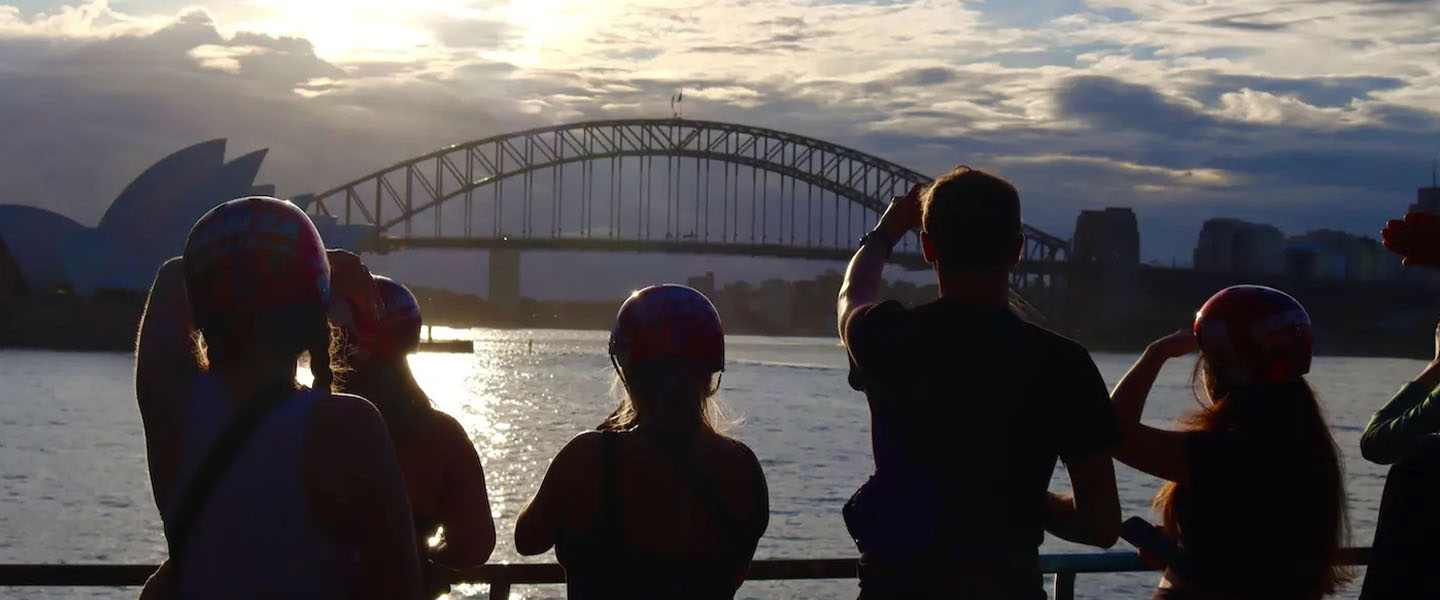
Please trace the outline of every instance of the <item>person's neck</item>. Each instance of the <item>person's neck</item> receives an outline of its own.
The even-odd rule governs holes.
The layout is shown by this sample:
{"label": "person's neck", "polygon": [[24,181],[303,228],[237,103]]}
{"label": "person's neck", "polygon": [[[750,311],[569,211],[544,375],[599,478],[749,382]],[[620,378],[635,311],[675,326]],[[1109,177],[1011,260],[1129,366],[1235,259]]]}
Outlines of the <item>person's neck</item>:
{"label": "person's neck", "polygon": [[670,439],[688,436],[698,430],[700,423],[692,416],[687,416],[669,413],[663,413],[648,416],[634,428],[638,431],[644,430]]}
{"label": "person's neck", "polygon": [[225,365],[213,370],[231,392],[231,397],[237,402],[246,402],[263,390],[290,387],[295,387],[295,365],[293,361],[245,361]]}
{"label": "person's neck", "polygon": [[961,303],[978,306],[1004,307],[1009,305],[1010,293],[1008,269],[1001,269],[978,271],[961,271],[953,272],[936,268],[936,272],[941,298]]}

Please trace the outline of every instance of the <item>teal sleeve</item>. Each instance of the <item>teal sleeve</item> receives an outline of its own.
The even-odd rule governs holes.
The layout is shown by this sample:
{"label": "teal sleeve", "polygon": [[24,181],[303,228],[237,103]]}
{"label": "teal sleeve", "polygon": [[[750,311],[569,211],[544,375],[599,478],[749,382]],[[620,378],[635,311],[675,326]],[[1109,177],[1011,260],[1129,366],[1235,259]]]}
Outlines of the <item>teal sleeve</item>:
{"label": "teal sleeve", "polygon": [[1406,385],[1383,407],[1373,415],[1361,438],[1361,450],[1363,458],[1378,464],[1389,464],[1398,460],[1424,436],[1440,433],[1440,400],[1435,399],[1432,392],[1413,382]]}

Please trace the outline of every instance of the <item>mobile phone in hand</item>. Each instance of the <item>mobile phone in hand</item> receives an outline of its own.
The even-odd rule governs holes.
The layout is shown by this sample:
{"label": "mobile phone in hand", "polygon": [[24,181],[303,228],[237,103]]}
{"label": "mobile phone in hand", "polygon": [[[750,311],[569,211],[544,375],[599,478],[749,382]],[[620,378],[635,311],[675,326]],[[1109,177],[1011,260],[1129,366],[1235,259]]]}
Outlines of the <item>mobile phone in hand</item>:
{"label": "mobile phone in hand", "polygon": [[1124,540],[1162,564],[1158,566],[1167,567],[1175,562],[1179,554],[1179,547],[1177,543],[1160,529],[1142,518],[1138,517],[1131,517],[1123,522],[1120,535]]}

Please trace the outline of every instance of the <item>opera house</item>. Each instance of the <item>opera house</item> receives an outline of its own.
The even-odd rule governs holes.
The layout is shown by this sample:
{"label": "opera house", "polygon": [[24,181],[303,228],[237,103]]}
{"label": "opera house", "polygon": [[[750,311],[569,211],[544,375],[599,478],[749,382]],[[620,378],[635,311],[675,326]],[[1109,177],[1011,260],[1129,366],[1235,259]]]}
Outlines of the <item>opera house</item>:
{"label": "opera house", "polygon": [[[103,289],[147,290],[161,261],[180,254],[192,223],[222,201],[250,195],[275,195],[274,186],[253,183],[268,150],[258,150],[225,163],[226,139],[215,139],[184,148],[160,160],[133,180],[111,204],[96,227],[86,227],[65,216],[38,207],[0,204],[0,265],[4,262],[6,249],[17,273],[20,291],[42,296],[62,289],[85,297]],[[337,226],[332,219],[320,217],[315,221],[329,247],[355,248],[368,232],[366,227]],[[292,199],[304,209],[308,195]],[[0,274],[0,290],[4,289],[5,276]]]}
{"label": "opera house", "polygon": [[[135,178],[110,205],[96,227],[87,227],[59,213],[25,205],[0,205],[0,345],[12,344],[75,347],[114,346],[132,340],[143,297],[162,261],[181,253],[191,225],[203,214],[223,201],[250,195],[275,195],[274,186],[254,183],[267,151],[262,149],[225,162],[226,139],[215,139],[184,148],[160,160]],[[371,232],[370,227],[337,225],[332,217],[312,217],[328,246],[355,249]],[[109,329],[116,319],[127,322],[114,333],[89,333],[85,329]],[[101,341],[66,341],[66,330],[75,329],[74,335]],[[299,195],[291,200],[305,210],[311,197]],[[41,336],[58,338],[52,341],[36,338]]]}

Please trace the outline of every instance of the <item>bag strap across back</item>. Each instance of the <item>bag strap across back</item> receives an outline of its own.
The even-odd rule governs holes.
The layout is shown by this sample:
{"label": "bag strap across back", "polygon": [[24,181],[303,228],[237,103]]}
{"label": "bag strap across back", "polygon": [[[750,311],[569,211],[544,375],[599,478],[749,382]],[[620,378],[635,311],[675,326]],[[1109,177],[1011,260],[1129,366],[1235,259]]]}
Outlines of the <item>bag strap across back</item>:
{"label": "bag strap across back", "polygon": [[170,562],[178,564],[182,557],[189,532],[195,521],[207,504],[219,482],[231,468],[239,454],[260,424],[294,389],[287,387],[263,391],[250,401],[242,405],[205,456],[188,484],[183,491],[172,518],[166,520],[166,536],[169,549]]}

